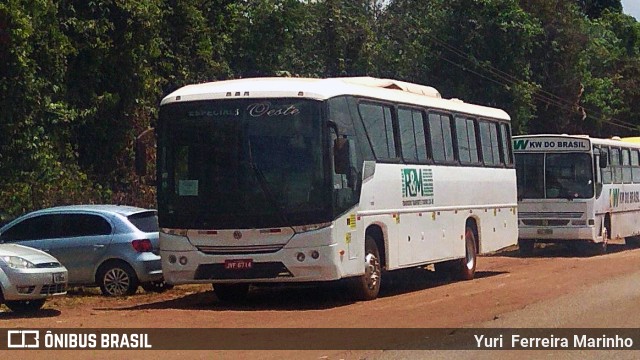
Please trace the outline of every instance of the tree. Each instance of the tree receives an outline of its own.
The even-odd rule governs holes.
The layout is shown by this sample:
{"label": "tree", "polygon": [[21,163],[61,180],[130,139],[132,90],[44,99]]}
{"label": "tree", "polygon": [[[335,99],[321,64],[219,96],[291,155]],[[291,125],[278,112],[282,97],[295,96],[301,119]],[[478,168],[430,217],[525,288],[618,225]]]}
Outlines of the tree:
{"label": "tree", "polygon": [[585,14],[591,19],[596,19],[602,17],[605,12],[622,13],[622,4],[620,0],[577,0],[578,5],[584,14]]}
{"label": "tree", "polygon": [[73,128],[79,120],[79,111],[66,102],[67,92],[63,85],[67,70],[67,57],[73,50],[68,38],[61,30],[58,8],[54,2],[45,0],[33,1],[11,0],[0,4],[0,39],[3,43],[0,54],[0,95],[0,125],[3,136],[0,140],[0,207],[10,213],[17,214],[30,209],[83,198],[88,199],[96,196],[85,175],[77,166],[75,149],[73,145]]}

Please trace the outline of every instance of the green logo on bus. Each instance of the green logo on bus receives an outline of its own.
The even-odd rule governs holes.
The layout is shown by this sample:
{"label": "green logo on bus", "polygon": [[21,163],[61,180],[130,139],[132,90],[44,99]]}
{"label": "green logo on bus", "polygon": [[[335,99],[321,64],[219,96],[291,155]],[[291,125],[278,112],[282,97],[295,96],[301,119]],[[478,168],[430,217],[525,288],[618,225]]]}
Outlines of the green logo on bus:
{"label": "green logo on bus", "polygon": [[433,178],[431,169],[401,169],[402,177],[402,191],[403,197],[433,196]]}
{"label": "green logo on bus", "polygon": [[529,142],[529,140],[522,140],[518,139],[520,140],[513,140],[514,150],[522,150],[526,149]]}

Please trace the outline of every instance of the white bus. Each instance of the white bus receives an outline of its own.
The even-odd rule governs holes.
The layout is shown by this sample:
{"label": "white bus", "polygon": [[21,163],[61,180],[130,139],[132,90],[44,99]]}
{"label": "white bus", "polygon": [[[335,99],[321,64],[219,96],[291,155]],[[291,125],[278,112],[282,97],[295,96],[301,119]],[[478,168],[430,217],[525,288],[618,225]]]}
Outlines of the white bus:
{"label": "white bus", "polygon": [[592,244],[600,252],[605,252],[608,243],[621,242],[627,238],[640,234],[638,219],[640,215],[640,167],[639,156],[640,144],[624,141],[619,138],[605,139],[591,138],[587,136],[553,135],[530,135],[526,136],[514,136],[513,141],[518,180],[519,240],[520,251],[524,255],[530,255],[536,242],[564,242],[570,245],[583,245]]}
{"label": "white bus", "polygon": [[347,278],[356,299],[368,300],[377,297],[384,271],[437,263],[466,280],[474,277],[477,253],[491,252],[517,243],[516,182],[510,138],[510,118],[504,111],[442,98],[434,88],[404,82],[364,77],[323,79],[285,78],[263,78],[222,81],[183,87],[162,99],[158,127],[158,204],[162,263],[165,279],[172,284],[212,283],[219,299],[226,301],[244,298],[251,284],[330,281]]}

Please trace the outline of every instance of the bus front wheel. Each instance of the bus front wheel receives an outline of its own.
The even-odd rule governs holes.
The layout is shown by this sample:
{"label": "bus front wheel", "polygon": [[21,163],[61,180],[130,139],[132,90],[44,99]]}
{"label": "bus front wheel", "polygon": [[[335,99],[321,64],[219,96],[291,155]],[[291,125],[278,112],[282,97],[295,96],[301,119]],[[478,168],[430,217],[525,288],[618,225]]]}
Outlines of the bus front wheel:
{"label": "bus front wheel", "polygon": [[535,240],[525,239],[518,239],[518,247],[520,255],[525,257],[532,256],[534,251],[535,244]]}
{"label": "bus front wheel", "polygon": [[355,299],[364,301],[376,299],[380,291],[382,269],[378,247],[375,241],[371,236],[367,235],[365,242],[365,255],[364,259],[365,270],[364,274],[352,279],[352,291]]}

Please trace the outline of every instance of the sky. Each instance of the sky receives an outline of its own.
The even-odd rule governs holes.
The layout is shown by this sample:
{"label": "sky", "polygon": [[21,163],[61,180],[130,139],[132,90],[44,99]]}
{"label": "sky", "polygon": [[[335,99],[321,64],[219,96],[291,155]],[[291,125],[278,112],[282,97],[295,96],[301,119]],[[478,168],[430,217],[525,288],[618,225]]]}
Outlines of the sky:
{"label": "sky", "polygon": [[640,0],[621,0],[623,7],[623,12],[626,14],[633,16],[638,20],[640,20]]}

